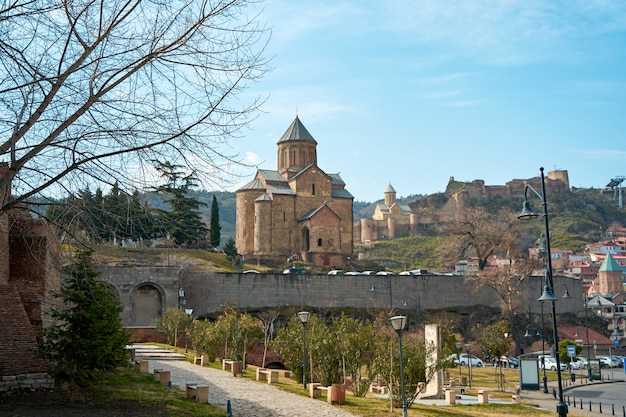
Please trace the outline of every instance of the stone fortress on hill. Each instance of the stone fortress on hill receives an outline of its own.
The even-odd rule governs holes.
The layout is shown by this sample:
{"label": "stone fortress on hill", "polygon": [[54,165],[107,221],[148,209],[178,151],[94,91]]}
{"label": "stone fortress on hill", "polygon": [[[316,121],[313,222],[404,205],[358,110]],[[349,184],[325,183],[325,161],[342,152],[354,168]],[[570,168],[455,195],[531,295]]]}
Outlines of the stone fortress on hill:
{"label": "stone fortress on hill", "polygon": [[[467,201],[484,200],[497,197],[518,197],[523,198],[526,185],[529,185],[541,193],[541,177],[536,177],[529,179],[514,179],[503,185],[485,185],[484,180],[477,179],[471,182],[458,182],[451,176],[445,192],[451,196],[449,206],[436,216],[429,214],[421,214],[413,211],[408,205],[398,204],[396,200],[396,192],[390,183],[384,192],[384,202],[377,203],[372,218],[361,219],[353,223],[353,235],[354,241],[368,243],[372,241],[383,239],[392,239],[398,236],[408,234],[422,225],[446,220],[456,211],[456,207]],[[555,170],[547,173],[546,182],[546,190],[552,193],[561,193],[570,191],[570,185],[567,170]]]}

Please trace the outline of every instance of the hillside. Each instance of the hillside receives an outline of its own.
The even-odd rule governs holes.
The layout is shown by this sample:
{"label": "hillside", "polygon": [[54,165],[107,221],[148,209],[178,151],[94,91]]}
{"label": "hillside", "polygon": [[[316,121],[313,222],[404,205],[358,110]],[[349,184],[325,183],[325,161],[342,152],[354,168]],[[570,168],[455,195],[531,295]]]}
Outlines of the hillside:
{"label": "hillside", "polygon": [[[618,226],[626,225],[626,211],[619,208],[612,192],[598,189],[576,189],[570,192],[548,194],[549,219],[552,232],[552,248],[577,251],[583,250],[586,245],[606,238],[609,233]],[[441,268],[436,259],[437,248],[443,239],[436,233],[436,225],[420,227],[411,237],[407,236],[391,241],[380,241],[365,250],[365,260],[391,269],[418,268]],[[431,216],[439,221],[445,221],[457,208],[457,197],[453,191],[424,196],[415,195],[399,198],[398,202],[409,205],[417,214]],[[215,192],[219,207],[222,230],[222,241],[235,236],[236,204],[235,192]],[[491,199],[475,199],[468,202],[471,206],[482,206],[495,215],[503,207],[517,212],[521,210],[523,198],[508,198],[496,197]],[[383,201],[372,202],[354,201],[353,212],[355,221],[373,216],[375,204]],[[528,224],[527,235],[519,237],[526,240],[529,246],[543,232],[543,222],[537,221]],[[202,211],[208,222],[211,201],[213,193],[205,191],[197,191],[192,194],[207,206],[202,206]],[[541,201],[537,198],[529,200],[536,212],[542,210]],[[162,203],[153,195],[148,202],[157,207]],[[362,249],[357,244],[355,250]]]}

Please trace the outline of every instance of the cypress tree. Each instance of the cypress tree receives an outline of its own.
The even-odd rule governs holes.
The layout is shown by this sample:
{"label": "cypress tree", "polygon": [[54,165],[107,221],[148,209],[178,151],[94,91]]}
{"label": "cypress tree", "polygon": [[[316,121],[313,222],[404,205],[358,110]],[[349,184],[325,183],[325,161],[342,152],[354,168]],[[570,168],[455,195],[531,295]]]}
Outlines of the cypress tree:
{"label": "cypress tree", "polygon": [[215,248],[220,245],[221,235],[221,228],[219,218],[219,210],[216,197],[214,193],[212,200],[211,208],[210,213],[210,245]]}

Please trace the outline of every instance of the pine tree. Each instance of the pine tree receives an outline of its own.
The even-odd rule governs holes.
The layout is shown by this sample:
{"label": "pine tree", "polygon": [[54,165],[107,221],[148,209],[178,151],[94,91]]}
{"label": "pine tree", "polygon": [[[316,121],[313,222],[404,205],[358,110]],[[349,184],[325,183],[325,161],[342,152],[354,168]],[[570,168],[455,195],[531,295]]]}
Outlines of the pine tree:
{"label": "pine tree", "polygon": [[156,162],[157,168],[161,175],[166,180],[166,184],[158,186],[154,189],[157,193],[164,194],[170,197],[164,201],[170,205],[170,210],[161,212],[162,221],[166,230],[175,240],[179,244],[197,245],[201,237],[205,235],[208,231],[206,225],[202,219],[199,209],[201,205],[207,206],[196,198],[189,196],[190,190],[196,186],[198,180],[193,174],[185,175],[181,166],[170,164],[169,162],[163,163]]}
{"label": "pine tree", "polygon": [[68,275],[61,292],[55,296],[62,299],[66,307],[52,310],[51,316],[58,324],[44,330],[40,353],[48,360],[50,371],[58,384],[67,383],[69,392],[83,391],[92,387],[106,372],[124,364],[128,357],[126,346],[130,340],[129,333],[123,328],[120,314],[124,307],[117,297],[115,290],[110,284],[97,280],[98,272],[94,270],[91,260],[91,251],[80,251],[76,263],[69,268]]}
{"label": "pine tree", "polygon": [[215,248],[220,245],[221,235],[221,229],[219,217],[219,209],[216,197],[214,193],[213,195],[210,213],[210,245]]}

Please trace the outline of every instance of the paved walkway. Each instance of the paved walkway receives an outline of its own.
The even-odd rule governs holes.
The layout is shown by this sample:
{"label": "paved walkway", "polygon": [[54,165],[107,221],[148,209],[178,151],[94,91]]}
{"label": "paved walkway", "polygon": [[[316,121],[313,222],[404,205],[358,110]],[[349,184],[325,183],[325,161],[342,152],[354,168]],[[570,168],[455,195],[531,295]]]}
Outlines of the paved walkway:
{"label": "paved walkway", "polygon": [[[332,406],[322,401],[286,392],[270,385],[257,382],[241,377],[234,377],[228,372],[212,368],[198,366],[182,360],[149,359],[149,372],[153,373],[155,368],[170,371],[172,384],[185,392],[186,383],[192,383],[209,386],[209,403],[226,411],[228,401],[230,399],[233,415],[239,417],[354,417],[354,415],[337,407]],[[556,386],[556,381],[551,381],[548,385],[550,394],[544,394],[542,390],[521,392],[522,400],[542,409],[555,412],[557,403],[552,394],[552,388]],[[569,414],[590,417],[601,416],[601,414],[569,406]],[[457,404],[477,404],[477,396],[457,396]],[[424,399],[414,401],[417,404],[445,406],[445,400]],[[492,400],[489,402],[511,403],[507,401],[496,401]]]}
{"label": "paved walkway", "polygon": [[227,400],[231,401],[233,415],[239,417],[354,417],[354,415],[322,401],[282,391],[270,385],[256,382],[243,377],[233,377],[230,373],[212,368],[198,366],[185,361],[149,360],[149,372],[153,373],[154,368],[170,371],[172,384],[184,391],[187,383],[195,383],[209,386],[209,403],[225,410],[227,409]]}

